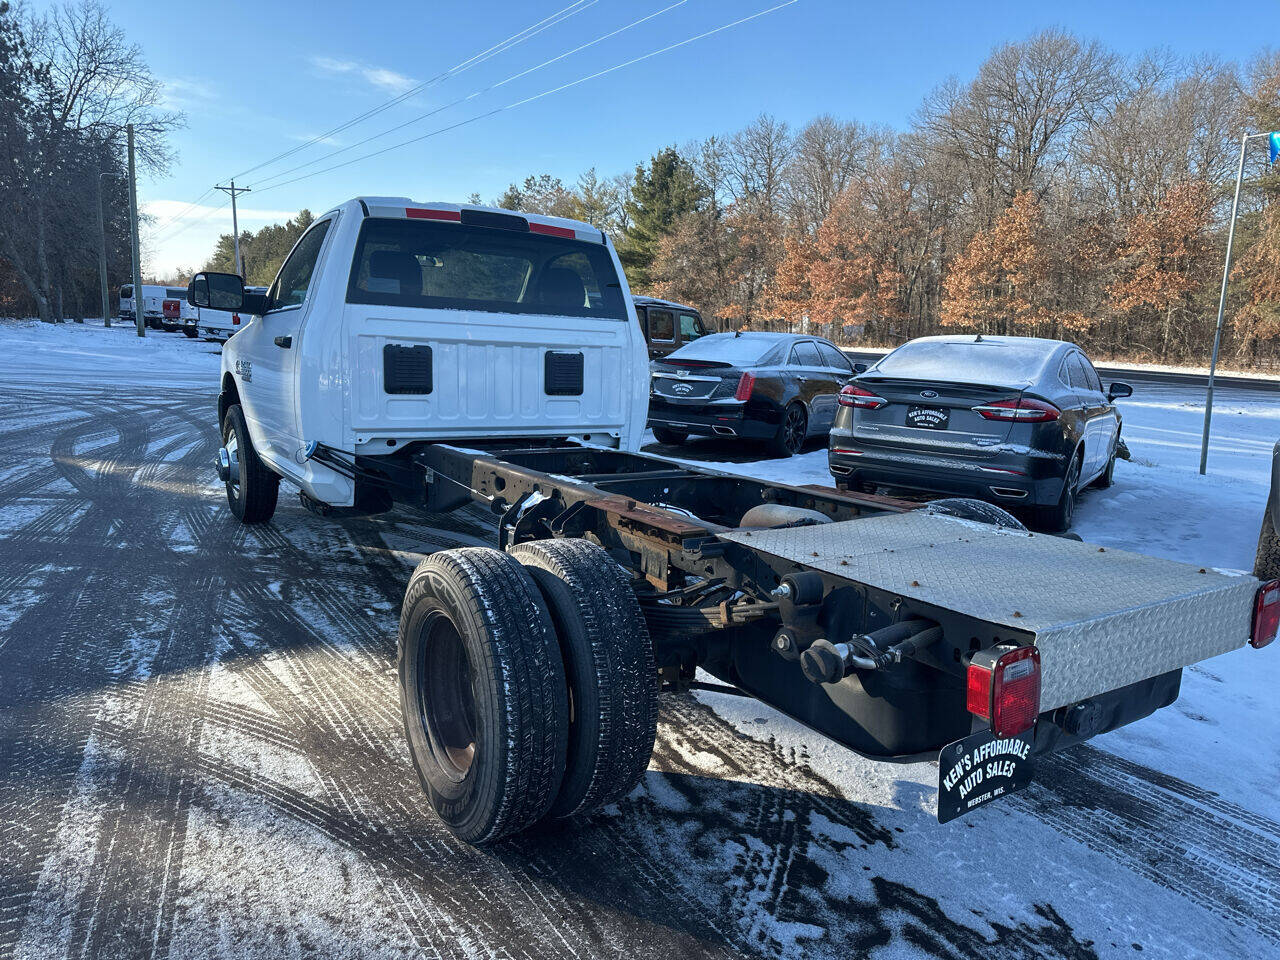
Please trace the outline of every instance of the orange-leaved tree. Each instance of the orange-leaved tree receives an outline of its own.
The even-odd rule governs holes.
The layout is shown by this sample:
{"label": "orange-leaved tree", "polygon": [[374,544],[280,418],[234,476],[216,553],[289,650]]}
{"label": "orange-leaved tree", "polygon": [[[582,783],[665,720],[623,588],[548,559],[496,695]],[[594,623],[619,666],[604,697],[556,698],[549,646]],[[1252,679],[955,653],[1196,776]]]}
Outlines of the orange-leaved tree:
{"label": "orange-leaved tree", "polygon": [[1212,194],[1209,185],[1200,180],[1189,180],[1171,187],[1150,210],[1139,214],[1129,223],[1118,252],[1117,278],[1108,288],[1114,311],[1140,324],[1143,319],[1157,319],[1161,332],[1159,353],[1162,359],[1168,356],[1175,330],[1175,320],[1186,320],[1192,316],[1195,306],[1195,296],[1211,276],[1213,261],[1209,231],[1212,213]]}
{"label": "orange-leaved tree", "polygon": [[1232,280],[1244,284],[1247,298],[1245,304],[1235,315],[1232,322],[1237,341],[1237,358],[1242,361],[1250,359],[1260,341],[1280,339],[1280,203],[1271,203],[1263,212],[1257,239],[1246,251],[1232,271]]}
{"label": "orange-leaved tree", "polygon": [[1019,193],[991,227],[977,232],[954,261],[944,281],[940,318],[942,326],[964,327],[982,332],[1006,334],[1055,333],[1061,327],[1076,329],[1089,324],[1078,312],[1059,308],[1054,283],[1055,271],[1053,249],[1041,204],[1029,190]]}
{"label": "orange-leaved tree", "polygon": [[894,234],[882,221],[866,227],[859,222],[861,212],[850,194],[841,194],[813,237],[788,237],[785,241],[785,253],[769,287],[769,301],[774,313],[793,324],[807,318],[811,323],[829,326],[834,336],[842,325],[853,324],[872,330],[905,316],[903,289],[905,278],[899,267]]}

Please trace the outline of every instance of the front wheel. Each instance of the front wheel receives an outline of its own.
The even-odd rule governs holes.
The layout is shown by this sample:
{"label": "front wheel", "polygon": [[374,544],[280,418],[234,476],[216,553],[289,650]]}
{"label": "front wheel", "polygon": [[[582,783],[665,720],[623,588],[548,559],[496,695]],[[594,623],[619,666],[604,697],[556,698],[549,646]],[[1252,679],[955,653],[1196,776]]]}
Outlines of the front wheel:
{"label": "front wheel", "polygon": [[222,426],[223,447],[227,454],[229,466],[225,483],[228,503],[232,512],[242,523],[251,524],[266,522],[273,516],[278,500],[279,477],[268,468],[257,455],[252,443],[241,406],[235,403],[227,409]]}
{"label": "front wheel", "polygon": [[769,449],[771,453],[780,458],[793,456],[800,452],[807,437],[807,413],[800,403],[792,403],[784,412],[776,434],[769,442]]}
{"label": "front wheel", "polygon": [[1082,469],[1082,456],[1078,451],[1073,457],[1066,472],[1062,492],[1057,503],[1047,506],[1037,507],[1035,511],[1036,526],[1046,532],[1059,533],[1069,529],[1073,520],[1079,482]]}
{"label": "front wheel", "polygon": [[407,588],[400,618],[398,672],[404,723],[410,756],[434,810],[454,836],[470,844],[485,844],[529,828],[549,813],[564,774],[569,724],[564,665],[547,608],[530,574],[513,557],[487,547],[439,551],[418,565]]}

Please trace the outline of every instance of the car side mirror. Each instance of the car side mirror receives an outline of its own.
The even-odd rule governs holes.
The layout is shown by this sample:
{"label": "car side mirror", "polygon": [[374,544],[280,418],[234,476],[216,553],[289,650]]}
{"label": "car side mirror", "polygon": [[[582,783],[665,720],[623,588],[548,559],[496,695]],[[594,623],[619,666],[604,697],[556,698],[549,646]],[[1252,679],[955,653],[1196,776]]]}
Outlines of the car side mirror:
{"label": "car side mirror", "polygon": [[1112,401],[1118,399],[1132,396],[1133,392],[1132,386],[1125,383],[1117,382],[1111,384],[1108,391],[1108,399]]}
{"label": "car side mirror", "polygon": [[852,367],[855,376],[863,373],[868,369],[868,365],[863,362],[853,362]]}
{"label": "car side mirror", "polygon": [[245,301],[244,281],[239,275],[225,273],[202,272],[195,275],[189,283],[187,299],[190,304],[198,307],[228,312],[238,312],[244,309]]}

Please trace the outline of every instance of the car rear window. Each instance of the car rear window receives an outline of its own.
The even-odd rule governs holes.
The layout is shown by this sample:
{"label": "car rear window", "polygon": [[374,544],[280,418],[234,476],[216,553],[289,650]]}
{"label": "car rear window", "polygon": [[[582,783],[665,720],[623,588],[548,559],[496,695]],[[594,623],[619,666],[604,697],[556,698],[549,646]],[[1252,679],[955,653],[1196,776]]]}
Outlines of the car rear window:
{"label": "car rear window", "polygon": [[963,341],[922,339],[905,344],[884,357],[867,373],[871,376],[978,383],[996,383],[1034,380],[1053,347],[1042,343],[1001,341],[997,340]]}
{"label": "car rear window", "polygon": [[761,364],[770,359],[777,359],[787,343],[774,336],[726,334],[711,334],[701,337],[693,343],[683,346],[666,357],[664,361],[693,360],[718,361],[740,366]]}
{"label": "car rear window", "polygon": [[628,319],[620,283],[607,247],[599,243],[500,228],[451,223],[372,218],[362,224],[348,286],[347,301],[352,303],[529,314],[562,315],[622,320]]}

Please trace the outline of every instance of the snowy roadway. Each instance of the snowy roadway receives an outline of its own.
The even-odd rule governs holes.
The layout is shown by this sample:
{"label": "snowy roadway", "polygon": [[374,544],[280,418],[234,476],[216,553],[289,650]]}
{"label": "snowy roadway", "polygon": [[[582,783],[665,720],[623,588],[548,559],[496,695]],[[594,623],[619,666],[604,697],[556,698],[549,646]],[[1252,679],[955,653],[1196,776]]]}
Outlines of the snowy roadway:
{"label": "snowy roadway", "polygon": [[[715,695],[664,699],[658,746],[646,781],[623,803],[564,833],[520,838],[483,852],[453,842],[423,800],[404,749],[392,666],[398,601],[410,568],[425,551],[491,540],[490,518],[476,511],[423,519],[405,513],[340,523],[314,518],[285,493],[274,523],[251,531],[232,522],[212,473],[217,348],[158,333],[138,342],[129,329],[0,325],[0,957],[689,957],[742,955],[800,957],[1230,957],[1280,955],[1280,649],[1243,650],[1186,671],[1181,700],[1158,715],[1039,764],[1033,788],[944,827],[933,821],[936,767],[866,762],[753,702]],[[1238,571],[1250,566],[1280,409],[1268,395],[1220,392],[1208,479],[1195,475],[1200,412],[1186,387],[1145,388],[1122,406],[1133,463],[1120,463],[1115,487],[1083,498],[1077,529],[1087,540]],[[792,482],[828,482],[820,449],[793,460],[727,467]],[[697,459],[729,459],[730,449],[693,447]]]}

